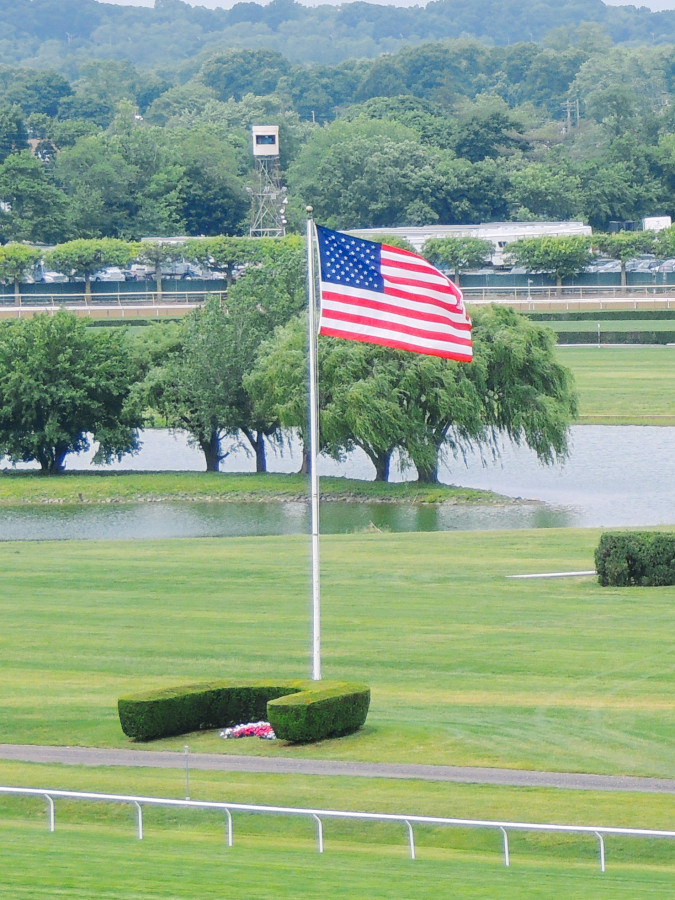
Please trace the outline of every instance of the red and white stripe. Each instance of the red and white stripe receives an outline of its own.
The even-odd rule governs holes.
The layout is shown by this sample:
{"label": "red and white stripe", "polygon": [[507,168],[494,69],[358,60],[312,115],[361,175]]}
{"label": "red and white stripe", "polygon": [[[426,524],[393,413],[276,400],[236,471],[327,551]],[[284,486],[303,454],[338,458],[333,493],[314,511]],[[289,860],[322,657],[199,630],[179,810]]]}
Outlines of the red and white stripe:
{"label": "red and white stripe", "polygon": [[466,313],[460,288],[424,259],[412,253],[383,244],[381,251],[381,273],[384,283],[384,292],[321,281],[320,334],[382,345],[462,361],[470,361],[472,357],[471,323]]}

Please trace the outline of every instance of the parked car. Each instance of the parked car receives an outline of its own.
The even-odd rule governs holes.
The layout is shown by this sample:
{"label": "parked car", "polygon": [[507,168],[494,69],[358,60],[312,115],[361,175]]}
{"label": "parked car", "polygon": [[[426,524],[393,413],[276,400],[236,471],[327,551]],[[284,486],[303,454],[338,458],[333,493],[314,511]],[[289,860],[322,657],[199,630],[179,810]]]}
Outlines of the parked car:
{"label": "parked car", "polygon": [[62,273],[51,271],[43,271],[39,278],[40,283],[64,283],[68,281],[68,276]]}
{"label": "parked car", "polygon": [[200,278],[204,277],[204,271],[202,267],[193,263],[179,262],[175,262],[171,264],[163,266],[161,270],[163,277],[171,279],[187,279]]}
{"label": "parked car", "polygon": [[135,263],[130,265],[127,269],[123,270],[125,280],[130,281],[145,280],[154,276],[154,268],[144,264]]}
{"label": "parked car", "polygon": [[[206,269],[203,273],[201,277],[205,280],[225,280],[227,276],[224,272],[214,270]],[[233,276],[233,278],[237,276]]]}
{"label": "parked car", "polygon": [[118,282],[125,281],[125,275],[123,270],[119,267],[114,266],[102,269],[94,274],[91,279],[94,282]]}
{"label": "parked car", "polygon": [[632,260],[627,261],[626,266],[626,272],[650,272],[658,266],[659,262],[652,254],[640,256]]}
{"label": "parked car", "polygon": [[600,273],[615,272],[619,272],[621,268],[621,263],[617,260],[602,260],[588,266],[586,271]]}
{"label": "parked car", "polygon": [[187,265],[182,277],[186,279],[200,279],[204,278],[204,270],[200,266],[192,265]]}

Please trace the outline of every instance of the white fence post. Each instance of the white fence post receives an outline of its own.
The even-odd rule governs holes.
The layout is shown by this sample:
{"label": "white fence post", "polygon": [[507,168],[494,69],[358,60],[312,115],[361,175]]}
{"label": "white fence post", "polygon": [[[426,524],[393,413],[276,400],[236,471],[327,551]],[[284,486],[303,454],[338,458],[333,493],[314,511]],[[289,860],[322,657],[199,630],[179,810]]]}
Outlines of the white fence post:
{"label": "white fence post", "polygon": [[408,829],[409,835],[409,843],[410,853],[411,859],[415,860],[416,856],[414,838],[413,829],[411,824],[407,819],[405,824],[406,824]]}
{"label": "white fence post", "polygon": [[48,806],[48,817],[49,829],[50,833],[54,833],[55,829],[55,809],[54,802],[52,798],[49,794],[45,794],[45,798],[47,802]]}
{"label": "white fence post", "polygon": [[323,835],[323,826],[321,820],[316,814],[312,813],[313,817],[317,823],[317,835],[319,851],[320,854],[323,854],[324,850]]}
{"label": "white fence post", "polygon": [[505,866],[510,868],[510,858],[508,836],[507,832],[504,827],[499,826],[503,836],[503,846]]}
{"label": "white fence post", "polygon": [[604,873],[605,871],[605,848],[603,836],[597,832],[595,834],[599,841],[600,855],[600,864],[601,872]]}
{"label": "white fence post", "polygon": [[143,817],[142,808],[140,804],[137,800],[133,800],[137,811],[137,832],[138,840],[143,840]]}

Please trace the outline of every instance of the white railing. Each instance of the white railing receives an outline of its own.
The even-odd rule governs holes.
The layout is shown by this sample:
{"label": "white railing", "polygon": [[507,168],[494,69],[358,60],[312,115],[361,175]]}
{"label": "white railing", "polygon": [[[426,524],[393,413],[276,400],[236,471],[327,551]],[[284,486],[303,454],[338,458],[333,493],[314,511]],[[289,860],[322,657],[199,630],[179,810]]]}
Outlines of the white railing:
{"label": "white railing", "polygon": [[530,292],[521,287],[508,289],[462,288],[465,300],[470,305],[485,305],[490,304],[511,306],[522,311],[569,311],[627,309],[637,310],[641,308],[675,310],[675,288],[671,286],[668,290],[655,293],[640,288],[632,289],[604,288],[568,288],[557,294],[555,288],[532,288]]}
{"label": "white railing", "polygon": [[154,290],[141,289],[137,290],[114,290],[93,292],[88,298],[81,289],[67,292],[45,290],[40,292],[21,294],[18,305],[13,295],[6,294],[0,297],[0,308],[74,305],[95,308],[103,304],[120,306],[132,304],[153,305],[160,303],[181,304],[202,302],[205,296],[212,294],[219,296],[227,295],[227,291],[220,287],[178,290],[165,290],[160,293]]}
{"label": "white railing", "polygon": [[[553,286],[539,287],[462,287],[468,305],[496,304],[512,306],[520,310],[543,311],[577,311],[587,309],[675,309],[675,285],[639,286],[566,286],[559,290]],[[0,317],[30,316],[37,312],[55,312],[62,308],[86,315],[104,315],[112,313],[117,317],[149,310],[155,315],[185,312],[201,304],[207,295],[226,296],[227,290],[214,287],[213,289],[164,291],[159,295],[154,291],[116,291],[96,292],[86,300],[82,291],[64,293],[48,292],[22,295],[20,304],[14,304],[14,298],[7,295],[0,299]]]}
{"label": "white railing", "polygon": [[49,831],[55,832],[55,799],[84,800],[132,805],[135,809],[138,840],[143,840],[143,806],[213,810],[225,812],[227,824],[227,845],[233,847],[233,825],[232,812],[275,814],[312,818],[317,826],[318,853],[324,853],[323,819],[334,819],[399,823],[406,826],[411,860],[416,858],[413,825],[442,826],[487,829],[501,832],[505,866],[510,867],[509,832],[520,831],[577,834],[594,836],[598,840],[600,868],[605,873],[605,836],[660,838],[675,838],[675,831],[599,826],[584,826],[452,818],[428,816],[361,812],[207,801],[57,790],[0,786],[0,794],[41,797],[47,802]]}

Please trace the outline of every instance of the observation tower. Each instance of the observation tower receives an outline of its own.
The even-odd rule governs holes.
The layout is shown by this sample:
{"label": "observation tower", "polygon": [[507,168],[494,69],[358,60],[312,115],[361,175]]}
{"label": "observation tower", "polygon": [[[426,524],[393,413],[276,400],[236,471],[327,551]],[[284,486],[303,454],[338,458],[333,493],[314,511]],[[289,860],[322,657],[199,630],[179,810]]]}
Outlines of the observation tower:
{"label": "observation tower", "polygon": [[255,185],[250,190],[252,201],[250,235],[254,237],[284,237],[286,232],[286,222],[285,209],[288,201],[286,189],[281,185],[279,150],[279,126],[261,126],[253,125],[252,130],[252,143],[255,166]]}

